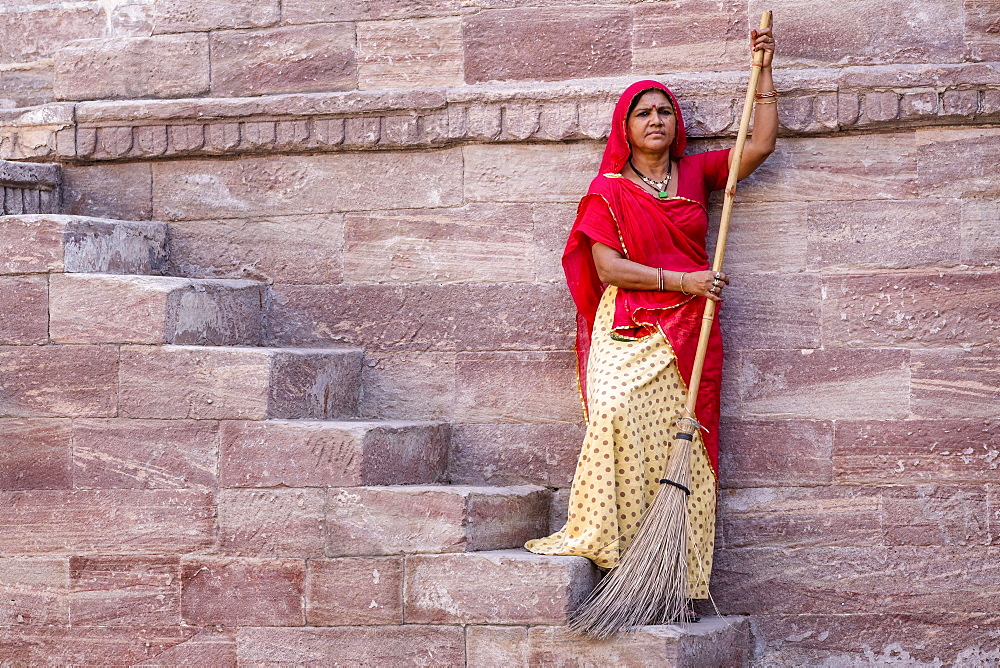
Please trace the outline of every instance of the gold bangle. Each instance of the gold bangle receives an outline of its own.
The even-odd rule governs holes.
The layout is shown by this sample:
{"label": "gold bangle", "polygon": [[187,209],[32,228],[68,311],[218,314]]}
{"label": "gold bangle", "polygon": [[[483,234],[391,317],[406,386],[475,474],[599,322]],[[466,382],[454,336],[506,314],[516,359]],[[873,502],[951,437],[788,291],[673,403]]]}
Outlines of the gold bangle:
{"label": "gold bangle", "polygon": [[684,278],[688,272],[683,272],[681,273],[680,282],[680,289],[683,294],[687,295],[691,294],[684,289]]}
{"label": "gold bangle", "polygon": [[770,98],[772,99],[764,100],[758,100],[754,103],[758,105],[763,104],[776,104],[777,102],[777,98]]}
{"label": "gold bangle", "polygon": [[754,97],[759,100],[761,99],[777,97],[778,95],[778,91],[771,89],[773,90],[762,93],[755,93]]}

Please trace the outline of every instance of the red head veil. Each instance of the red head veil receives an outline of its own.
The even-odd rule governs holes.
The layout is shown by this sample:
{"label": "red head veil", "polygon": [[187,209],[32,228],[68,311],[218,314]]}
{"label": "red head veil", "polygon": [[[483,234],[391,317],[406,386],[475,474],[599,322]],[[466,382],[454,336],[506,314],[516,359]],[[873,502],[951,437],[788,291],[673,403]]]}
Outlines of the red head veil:
{"label": "red head veil", "polygon": [[682,156],[686,146],[686,133],[680,109],[671,91],[661,83],[651,80],[645,80],[634,83],[625,90],[618,101],[614,110],[608,142],[601,162],[600,173],[619,173],[626,163],[631,153],[631,148],[628,142],[626,128],[628,111],[634,99],[642,93],[654,89],[664,92],[671,101],[676,118],[676,135],[670,147],[670,155],[675,161]]}

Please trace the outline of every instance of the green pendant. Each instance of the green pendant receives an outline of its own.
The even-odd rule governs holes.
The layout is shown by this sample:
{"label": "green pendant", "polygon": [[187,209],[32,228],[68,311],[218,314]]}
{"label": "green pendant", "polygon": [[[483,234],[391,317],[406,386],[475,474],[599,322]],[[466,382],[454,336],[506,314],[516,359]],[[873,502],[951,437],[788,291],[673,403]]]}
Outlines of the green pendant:
{"label": "green pendant", "polygon": [[666,199],[668,197],[668,193],[666,192],[658,192],[657,194],[658,198],[662,199]]}

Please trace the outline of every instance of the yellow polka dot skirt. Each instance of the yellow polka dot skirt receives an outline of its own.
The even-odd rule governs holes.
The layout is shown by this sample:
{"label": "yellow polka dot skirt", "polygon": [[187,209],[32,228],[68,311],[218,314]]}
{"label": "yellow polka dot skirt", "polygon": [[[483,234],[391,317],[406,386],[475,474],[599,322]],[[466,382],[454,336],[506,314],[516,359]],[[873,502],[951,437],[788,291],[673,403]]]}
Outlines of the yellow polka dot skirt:
{"label": "yellow polka dot skirt", "polygon": [[[567,525],[553,535],[527,542],[526,549],[537,554],[587,557],[606,570],[617,565],[620,553],[628,546],[644,514],[654,498],[669,459],[676,418],[682,414],[687,387],[679,373],[672,348],[661,332],[641,341],[621,341],[610,338],[616,290],[612,285],[605,291],[596,318],[587,371],[589,424],[572,485]],[[714,545],[716,497],[716,480],[699,433],[695,433],[691,451],[692,492],[689,498],[688,597],[707,598]]]}

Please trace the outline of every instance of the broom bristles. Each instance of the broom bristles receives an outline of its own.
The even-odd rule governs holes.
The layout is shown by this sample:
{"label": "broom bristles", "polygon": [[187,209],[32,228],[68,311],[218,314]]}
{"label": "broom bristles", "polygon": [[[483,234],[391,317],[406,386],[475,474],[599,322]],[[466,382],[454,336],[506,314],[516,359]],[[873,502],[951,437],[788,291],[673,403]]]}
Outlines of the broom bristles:
{"label": "broom bristles", "polygon": [[[684,620],[686,612],[688,516],[686,493],[673,485],[662,484],[635,534],[632,542],[620,557],[619,562],[603,579],[571,618],[570,627],[576,631],[597,638],[606,638],[616,633],[636,626],[671,623]],[[664,477],[686,487],[690,487],[690,440],[676,437]]]}

